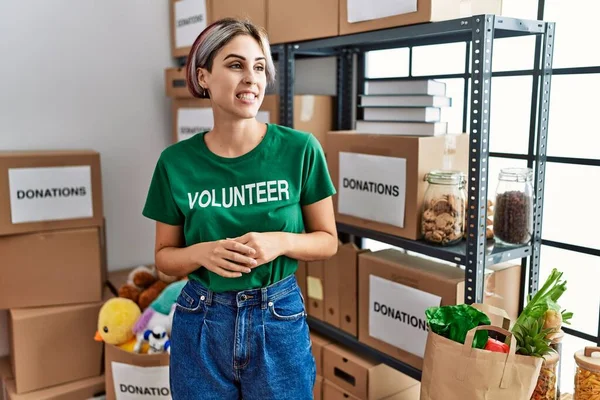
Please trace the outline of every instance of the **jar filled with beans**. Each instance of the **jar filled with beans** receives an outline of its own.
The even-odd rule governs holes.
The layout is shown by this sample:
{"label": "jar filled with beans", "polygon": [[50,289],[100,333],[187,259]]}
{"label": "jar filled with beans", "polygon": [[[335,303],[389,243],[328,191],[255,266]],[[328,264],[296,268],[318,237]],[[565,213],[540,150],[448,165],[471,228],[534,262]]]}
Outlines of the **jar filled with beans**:
{"label": "jar filled with beans", "polygon": [[493,229],[495,241],[502,245],[519,245],[528,244],[531,240],[533,232],[533,173],[532,169],[526,168],[509,168],[502,169],[499,175],[499,182],[496,191],[496,199],[494,208]]}

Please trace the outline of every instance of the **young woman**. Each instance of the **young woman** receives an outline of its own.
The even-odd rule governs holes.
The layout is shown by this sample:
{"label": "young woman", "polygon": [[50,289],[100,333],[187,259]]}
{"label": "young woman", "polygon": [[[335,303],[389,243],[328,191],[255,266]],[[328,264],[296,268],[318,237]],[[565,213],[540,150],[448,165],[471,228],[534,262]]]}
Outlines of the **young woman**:
{"label": "young woman", "polygon": [[189,280],[179,296],[173,321],[170,372],[173,399],[233,400],[312,399],[315,371],[304,304],[294,275],[299,260],[311,261],[329,258],[337,252],[337,236],[331,197],[335,193],[321,146],[313,135],[273,124],[260,123],[255,118],[265,94],[266,85],[274,81],[275,72],[266,33],[250,23],[225,18],[207,27],[195,41],[188,58],[187,84],[195,98],[210,98],[214,116],[214,128],[170,146],[161,153],[153,175],[143,215],[156,221],[156,239],[155,260],[157,268],[168,275],[188,276]]}

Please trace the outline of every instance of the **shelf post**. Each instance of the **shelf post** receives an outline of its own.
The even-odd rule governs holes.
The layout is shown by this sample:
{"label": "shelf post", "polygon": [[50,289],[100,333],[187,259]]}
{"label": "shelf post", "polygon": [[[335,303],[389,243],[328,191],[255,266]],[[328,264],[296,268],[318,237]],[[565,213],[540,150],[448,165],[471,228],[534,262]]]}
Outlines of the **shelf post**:
{"label": "shelf post", "polygon": [[488,176],[490,109],[493,45],[495,21],[495,15],[480,15],[467,19],[463,22],[472,24],[471,64],[471,103],[469,137],[470,136],[467,189],[468,197],[467,201],[466,252],[465,275],[465,304],[483,303],[486,239],[486,227],[488,188]]}
{"label": "shelf post", "polygon": [[288,127],[293,127],[293,104],[294,92],[295,70],[295,57],[293,49],[293,45],[285,44],[277,47],[278,53],[277,64],[279,104],[279,124]]}
{"label": "shelf post", "polygon": [[540,64],[535,66],[540,70],[540,86],[538,92],[539,96],[536,135],[536,146],[534,170],[534,190],[533,197],[534,205],[532,247],[532,255],[530,260],[529,281],[529,291],[530,295],[534,295],[538,291],[539,277],[540,257],[542,241],[542,222],[544,197],[545,175],[547,156],[547,146],[549,111],[551,82],[555,29],[555,23],[546,23],[546,29],[543,37]]}
{"label": "shelf post", "polygon": [[349,130],[355,128],[352,120],[354,101],[353,91],[354,75],[354,67],[353,52],[349,49],[342,49],[337,56],[337,130]]}

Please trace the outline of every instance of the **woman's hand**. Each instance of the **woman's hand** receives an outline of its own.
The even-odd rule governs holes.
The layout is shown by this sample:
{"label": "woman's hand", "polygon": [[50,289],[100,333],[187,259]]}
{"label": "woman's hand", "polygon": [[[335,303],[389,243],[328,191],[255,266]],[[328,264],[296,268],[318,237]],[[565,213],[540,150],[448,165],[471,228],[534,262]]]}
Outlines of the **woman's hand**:
{"label": "woman's hand", "polygon": [[248,246],[256,251],[252,256],[257,262],[256,267],[267,263],[284,254],[287,247],[286,233],[282,232],[266,232],[262,233],[254,232],[250,232],[233,240],[239,243]]}
{"label": "woman's hand", "polygon": [[251,272],[251,268],[256,267],[258,264],[255,258],[258,251],[250,245],[245,244],[231,239],[225,239],[216,241],[200,243],[194,245],[193,258],[197,264],[221,276],[228,278],[242,277],[242,273],[247,273]]}

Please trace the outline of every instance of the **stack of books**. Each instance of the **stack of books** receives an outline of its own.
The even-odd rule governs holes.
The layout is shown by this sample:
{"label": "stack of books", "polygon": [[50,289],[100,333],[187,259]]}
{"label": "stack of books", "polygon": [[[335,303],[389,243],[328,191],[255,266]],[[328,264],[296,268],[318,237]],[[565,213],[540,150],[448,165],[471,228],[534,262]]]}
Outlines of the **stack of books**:
{"label": "stack of books", "polygon": [[441,122],[441,107],[451,107],[451,98],[446,96],[446,84],[441,81],[431,80],[382,80],[365,82],[364,93],[361,97],[360,106],[363,110],[363,119],[356,121],[356,131],[360,133],[383,134],[419,136],[438,136],[447,134],[447,122]]}

